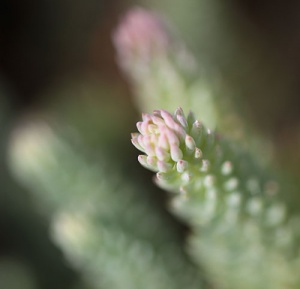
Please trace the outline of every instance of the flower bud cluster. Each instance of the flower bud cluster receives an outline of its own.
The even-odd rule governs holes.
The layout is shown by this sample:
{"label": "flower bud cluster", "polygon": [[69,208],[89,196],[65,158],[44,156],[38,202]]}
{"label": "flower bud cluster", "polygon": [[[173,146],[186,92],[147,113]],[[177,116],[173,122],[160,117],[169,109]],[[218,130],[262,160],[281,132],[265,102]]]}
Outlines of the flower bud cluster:
{"label": "flower bud cluster", "polygon": [[151,114],[142,114],[143,121],[137,123],[137,127],[140,133],[132,133],[132,144],[141,151],[146,153],[146,155],[140,155],[138,159],[142,165],[151,170],[164,173],[174,169],[181,173],[185,171],[188,167],[190,159],[200,159],[202,155],[201,149],[196,146],[195,138],[191,135],[195,135],[201,131],[199,122],[194,120],[194,116],[190,113],[187,119],[181,108],[178,108],[173,115],[164,110],[156,110]]}
{"label": "flower bud cluster", "polygon": [[119,62],[125,71],[131,72],[132,68],[132,63],[136,61],[140,63],[140,65],[147,64],[154,58],[165,55],[171,47],[171,39],[166,24],[161,17],[159,17],[156,13],[148,11],[142,8],[137,7],[130,10],[123,18],[118,28],[113,35],[113,41],[117,50]]}

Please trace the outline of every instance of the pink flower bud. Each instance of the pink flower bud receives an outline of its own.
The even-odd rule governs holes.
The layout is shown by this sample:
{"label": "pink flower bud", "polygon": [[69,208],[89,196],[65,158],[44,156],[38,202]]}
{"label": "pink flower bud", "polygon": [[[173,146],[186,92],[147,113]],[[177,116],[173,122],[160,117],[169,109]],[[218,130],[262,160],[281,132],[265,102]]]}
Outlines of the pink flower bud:
{"label": "pink flower bud", "polygon": [[170,39],[166,23],[156,14],[139,7],[137,7],[127,12],[121,21],[119,26],[113,36],[113,41],[117,50],[118,56],[122,66],[127,69],[132,61],[141,61],[145,63],[149,62],[154,56],[165,55],[170,47]]}
{"label": "pink flower bud", "polygon": [[182,173],[183,172],[188,168],[188,162],[187,162],[183,160],[179,160],[177,163],[177,167],[176,167],[178,172]]}
{"label": "pink flower bud", "polygon": [[195,141],[194,140],[191,136],[187,135],[185,139],[185,143],[187,148],[192,151],[194,151],[196,147]]}
{"label": "pink flower bud", "polygon": [[164,173],[176,168],[177,172],[182,173],[187,169],[189,161],[198,161],[202,156],[202,152],[196,145],[195,139],[186,132],[194,129],[195,133],[201,134],[202,127],[199,122],[195,121],[192,123],[187,121],[181,108],[178,108],[173,116],[165,110],[155,110],[153,115],[147,114],[143,114],[143,121],[137,123],[137,127],[140,133],[136,133],[132,134],[132,143],[140,150],[146,153],[149,157],[145,158],[141,158],[140,161],[143,165],[153,170],[155,168],[159,171]]}

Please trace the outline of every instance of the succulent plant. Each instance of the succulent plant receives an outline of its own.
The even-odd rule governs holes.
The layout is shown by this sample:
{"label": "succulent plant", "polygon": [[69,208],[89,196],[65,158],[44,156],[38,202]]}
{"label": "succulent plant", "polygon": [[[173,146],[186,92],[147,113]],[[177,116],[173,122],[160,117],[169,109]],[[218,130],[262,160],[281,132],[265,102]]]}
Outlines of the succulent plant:
{"label": "succulent plant", "polygon": [[[143,121],[137,123],[138,133],[132,133],[132,143],[140,150],[146,154],[138,157],[139,162],[145,167],[156,172],[156,182],[159,186],[172,192],[171,210],[189,224],[194,230],[189,242],[189,249],[193,258],[205,266],[214,281],[221,288],[284,288],[292,283],[292,288],[298,288],[300,280],[296,273],[299,260],[297,245],[299,227],[296,216],[288,216],[287,207],[281,199],[279,183],[259,163],[255,156],[245,152],[231,141],[208,129],[190,112],[186,118],[182,109],[178,108],[173,115],[164,110],[156,110],[151,114],[143,114]],[[253,275],[248,283],[242,283],[245,271],[249,270]],[[297,252],[293,257],[293,261],[290,260],[292,251]],[[281,260],[279,264],[273,261],[277,259]],[[261,269],[262,263],[265,269]]]}

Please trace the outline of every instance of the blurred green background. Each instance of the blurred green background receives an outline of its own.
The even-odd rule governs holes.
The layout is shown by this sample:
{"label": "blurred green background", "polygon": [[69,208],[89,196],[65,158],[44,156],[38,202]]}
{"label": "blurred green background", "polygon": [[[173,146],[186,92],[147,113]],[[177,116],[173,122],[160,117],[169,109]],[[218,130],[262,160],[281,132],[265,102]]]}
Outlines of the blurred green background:
{"label": "blurred green background", "polygon": [[[137,5],[156,10],[172,22],[183,40],[195,55],[200,67],[204,68],[209,79],[218,79],[218,92],[222,97],[232,99],[237,112],[260,134],[268,137],[274,148],[275,164],[287,174],[297,177],[300,172],[300,100],[299,96],[300,90],[300,5],[297,1],[201,0],[178,1],[172,0],[108,1],[104,0],[40,1],[2,0],[0,4],[0,84],[1,120],[0,159],[1,181],[0,204],[0,289],[29,288],[97,288],[82,279],[81,270],[66,258],[49,233],[51,214],[47,213],[30,189],[40,190],[41,184],[24,185],[12,164],[11,151],[24,152],[18,155],[25,170],[30,161],[26,156],[26,142],[31,135],[22,138],[22,133],[34,128],[31,141],[38,147],[45,134],[40,124],[46,124],[67,142],[69,146],[93,163],[104,162],[98,155],[105,155],[106,161],[117,167],[124,179],[139,183],[141,189],[147,186],[148,197],[166,221],[180,244],[188,229],[170,216],[164,207],[165,195],[153,186],[150,179],[151,174],[140,169],[136,159],[136,153],[129,141],[129,133],[135,130],[135,123],[140,115],[135,107],[130,87],[118,69],[111,36],[123,13],[132,6]],[[55,177],[52,177],[54,190],[59,191],[59,186],[55,187]],[[90,190],[87,183],[84,190]],[[70,171],[63,172],[67,177]]]}

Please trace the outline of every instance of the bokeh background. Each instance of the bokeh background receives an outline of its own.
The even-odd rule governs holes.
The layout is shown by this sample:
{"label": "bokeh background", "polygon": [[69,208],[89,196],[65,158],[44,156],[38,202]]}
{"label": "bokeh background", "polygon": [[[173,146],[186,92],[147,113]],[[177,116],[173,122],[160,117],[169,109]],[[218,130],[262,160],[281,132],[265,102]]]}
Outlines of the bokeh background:
{"label": "bokeh background", "polygon": [[[180,243],[189,229],[171,217],[164,207],[165,195],[151,184],[151,174],[140,169],[136,160],[136,153],[129,141],[129,133],[135,130],[135,123],[139,117],[130,86],[118,67],[115,50],[112,43],[112,34],[124,12],[135,5],[155,10],[168,19],[178,31],[179,36],[193,53],[199,66],[204,68],[210,80],[218,79],[218,90],[222,97],[232,99],[238,113],[257,133],[267,137],[272,144],[275,165],[296,179],[300,172],[300,109],[300,5],[297,1],[201,0],[182,1],[178,0],[147,0],[133,1],[109,0],[38,1],[2,0],[0,6],[0,115],[1,119],[0,158],[1,181],[0,204],[0,288],[10,289],[21,288],[98,288],[83,275],[80,269],[55,242],[50,232],[51,215],[31,191],[42,191],[46,184],[32,181],[32,175],[26,173],[26,168],[39,167],[39,161],[43,161],[50,142],[60,137],[82,157],[82,174],[91,168],[85,163],[101,164],[107,162],[118,170],[123,179],[138,183],[141,191],[147,191],[147,202],[156,208]],[[63,198],[57,202],[69,202],[63,199],[64,190],[76,189],[76,182],[72,181],[71,157],[62,151],[60,161],[65,164],[54,166],[44,171],[43,181],[49,179],[47,186]],[[92,185],[87,180],[82,189],[88,198]],[[60,176],[71,181],[73,186],[62,187]],[[33,152],[39,151],[34,161],[26,155]],[[56,175],[50,173],[60,167],[61,171]],[[104,177],[99,170],[98,178]],[[105,155],[105,161],[98,156]],[[70,167],[64,165],[70,161]]]}

